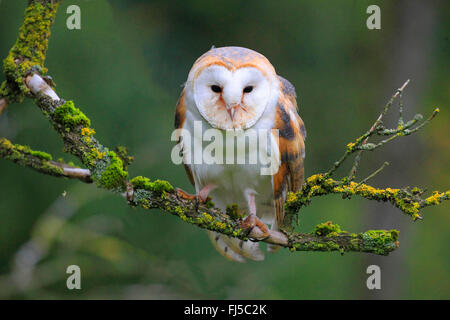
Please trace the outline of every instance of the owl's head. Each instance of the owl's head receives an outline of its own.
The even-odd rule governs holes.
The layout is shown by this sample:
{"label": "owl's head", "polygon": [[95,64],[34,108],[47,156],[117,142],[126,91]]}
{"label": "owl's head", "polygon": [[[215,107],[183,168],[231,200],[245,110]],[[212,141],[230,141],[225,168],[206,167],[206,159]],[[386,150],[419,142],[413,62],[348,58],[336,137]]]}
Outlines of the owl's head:
{"label": "owl's head", "polygon": [[202,55],[194,64],[190,72],[186,86],[191,92],[196,106],[202,117],[217,129],[246,129],[254,125],[271,103],[276,103],[279,89],[279,81],[272,65],[264,56],[252,50],[239,47],[223,47],[221,48],[214,48]]}

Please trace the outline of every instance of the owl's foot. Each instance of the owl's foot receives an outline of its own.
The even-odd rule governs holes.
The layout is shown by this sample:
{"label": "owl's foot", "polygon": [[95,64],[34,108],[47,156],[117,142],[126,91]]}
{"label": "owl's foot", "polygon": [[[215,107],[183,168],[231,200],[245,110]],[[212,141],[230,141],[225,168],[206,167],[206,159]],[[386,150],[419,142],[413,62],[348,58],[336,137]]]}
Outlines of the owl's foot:
{"label": "owl's foot", "polygon": [[184,199],[189,200],[194,200],[198,201],[202,203],[206,203],[208,199],[208,196],[211,191],[217,187],[214,185],[207,185],[201,189],[198,193],[199,194],[190,194],[179,188],[176,188],[176,192],[178,196]]}
{"label": "owl's foot", "polygon": [[246,231],[248,236],[255,227],[259,228],[263,234],[262,236],[258,236],[257,240],[263,240],[269,237],[270,235],[268,227],[258,218],[256,212],[257,209],[255,199],[256,191],[252,189],[246,189],[244,193],[246,198],[249,210],[249,215],[241,223],[241,228]]}
{"label": "owl's foot", "polygon": [[247,231],[247,236],[254,229],[252,228],[258,227],[263,233],[263,235],[257,240],[263,240],[269,237],[270,235],[269,229],[268,229],[267,225],[262,222],[256,215],[251,214],[241,222],[241,228],[245,231]]}
{"label": "owl's foot", "polygon": [[179,197],[186,200],[195,200],[197,199],[197,195],[188,193],[185,191],[179,188],[175,188],[176,192]]}

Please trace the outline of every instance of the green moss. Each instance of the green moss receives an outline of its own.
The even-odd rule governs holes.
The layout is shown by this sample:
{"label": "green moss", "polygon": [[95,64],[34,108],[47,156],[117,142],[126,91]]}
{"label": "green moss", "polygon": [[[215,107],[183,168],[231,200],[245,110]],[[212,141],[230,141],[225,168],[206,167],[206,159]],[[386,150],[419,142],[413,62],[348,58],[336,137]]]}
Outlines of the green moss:
{"label": "green moss", "polygon": [[338,224],[332,224],[331,221],[327,221],[327,222],[316,225],[314,233],[320,236],[335,235],[343,232]]}
{"label": "green moss", "polygon": [[61,176],[65,175],[63,169],[53,164],[48,161],[44,161],[41,165],[37,166],[33,166],[33,168],[38,170],[39,171],[52,175]]}
{"label": "green moss", "polygon": [[212,231],[216,231],[223,234],[228,235],[235,237],[241,237],[243,230],[237,227],[230,222],[225,221],[221,221],[217,219],[208,213],[204,212],[199,216],[192,217],[187,215],[183,212],[177,212],[177,215],[184,221],[207,229]]}
{"label": "green moss", "polygon": [[11,154],[17,157],[23,157],[27,155],[28,155],[39,158],[39,159],[44,160],[50,161],[52,160],[52,156],[46,152],[33,150],[28,146],[24,146],[16,144],[12,144],[8,139],[2,138],[0,141],[1,146],[6,150],[10,150]]}
{"label": "green moss", "polygon": [[50,27],[54,20],[58,2],[42,4],[40,1],[32,1],[25,10],[24,24],[19,28],[19,35],[16,42],[3,62],[4,71],[7,81],[0,86],[0,95],[6,97],[8,103],[21,102],[23,98],[29,91],[24,82],[24,77],[31,71],[37,72],[42,74],[46,72],[44,65],[45,56],[48,46],[48,39],[50,35]]}
{"label": "green moss", "polygon": [[56,108],[53,115],[55,121],[63,125],[67,128],[69,127],[72,128],[79,126],[90,127],[90,121],[79,109],[75,107],[73,101],[66,101],[64,104]]}
{"label": "green moss", "polygon": [[52,158],[50,154],[40,151],[36,151],[27,146],[13,144],[5,138],[0,138],[0,157],[10,160],[20,165],[25,166],[44,173],[56,176],[64,175],[62,168],[51,162]]}
{"label": "green moss", "polygon": [[148,178],[140,176],[138,176],[130,180],[130,182],[135,188],[139,188],[147,190],[150,190],[150,186],[151,182]]}
{"label": "green moss", "polygon": [[231,219],[236,220],[241,219],[245,216],[240,212],[237,204],[233,204],[231,205],[227,205],[226,208],[226,213]]}
{"label": "green moss", "polygon": [[[175,203],[169,200],[168,200],[157,206],[172,214],[177,216],[185,222],[196,225],[200,227],[234,237],[238,237],[247,240],[243,235],[243,230],[234,222],[226,217],[220,216],[215,216],[214,213],[205,212],[199,213],[195,210],[190,209],[186,209]],[[134,181],[134,185],[140,188],[135,189],[133,202],[142,207],[142,200],[147,198],[152,197],[150,191],[144,190],[142,187],[150,181],[146,178],[141,177],[137,177],[131,180]]]}
{"label": "green moss", "polygon": [[173,192],[174,190],[173,186],[167,181],[158,179],[153,182],[152,183],[152,191],[153,191],[160,194],[164,192]]}
{"label": "green moss", "polygon": [[215,203],[212,201],[211,197],[208,196],[206,202],[204,203],[207,208],[213,208],[215,207]]}
{"label": "green moss", "polygon": [[180,206],[176,206],[175,209],[175,213],[178,215],[182,215],[184,214],[183,210]]}
{"label": "green moss", "polygon": [[35,151],[30,149],[30,155],[37,157],[41,159],[47,160],[50,161],[52,160],[52,156],[49,154],[45,152],[39,151]]}
{"label": "green moss", "polygon": [[124,186],[126,177],[127,178],[128,174],[123,168],[122,160],[117,156],[115,152],[110,151],[107,153],[109,160],[109,164],[104,170],[99,180],[100,185],[108,189],[113,189],[119,187]]}
{"label": "green moss", "polygon": [[399,231],[397,230],[392,230],[388,231],[382,230],[370,230],[363,233],[362,236],[364,246],[363,247],[364,251],[369,251],[378,254],[383,255],[387,255],[391,251],[398,247],[398,243]]}
{"label": "green moss", "polygon": [[123,162],[125,167],[129,166],[134,160],[134,157],[128,155],[128,151],[126,147],[122,146],[117,146],[115,150],[116,150],[117,155],[121,158]]}
{"label": "green moss", "polygon": [[320,242],[318,241],[307,241],[300,244],[298,243],[293,244],[290,248],[290,251],[320,251],[324,252],[335,251],[342,251],[343,249],[338,244],[333,241]]}
{"label": "green moss", "polygon": [[354,238],[350,240],[350,243],[353,248],[358,248],[360,244],[360,239],[359,241],[358,237],[354,237]]}
{"label": "green moss", "polygon": [[174,190],[173,186],[167,181],[161,180],[156,180],[153,182],[149,179],[145,177],[139,176],[136,177],[130,180],[131,185],[132,184],[134,188],[143,189],[145,190],[154,192],[158,194],[162,194],[165,192],[173,192]]}
{"label": "green moss", "polygon": [[[290,238],[293,243],[290,247],[290,251],[338,251],[342,254],[348,251],[368,252],[381,255],[386,255],[399,246],[398,240],[399,232],[396,230],[370,230],[361,234],[350,234],[340,229],[339,226],[327,223],[324,223],[317,226],[313,236],[322,235],[326,234],[326,237],[307,241],[301,240],[299,243],[297,238]],[[303,239],[307,239],[308,237],[301,236]]]}

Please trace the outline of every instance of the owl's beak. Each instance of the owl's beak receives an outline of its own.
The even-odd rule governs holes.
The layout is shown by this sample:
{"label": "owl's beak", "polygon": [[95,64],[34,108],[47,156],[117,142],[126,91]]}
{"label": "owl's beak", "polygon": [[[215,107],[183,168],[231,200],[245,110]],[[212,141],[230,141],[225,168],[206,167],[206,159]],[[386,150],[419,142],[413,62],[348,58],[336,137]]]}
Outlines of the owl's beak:
{"label": "owl's beak", "polygon": [[246,112],[247,112],[246,108],[245,108],[240,104],[235,104],[231,105],[227,105],[227,111],[232,121],[234,120],[234,116],[235,114],[237,109],[240,108]]}
{"label": "owl's beak", "polygon": [[234,115],[236,111],[236,107],[239,105],[235,105],[231,107],[227,107],[227,111],[232,121],[234,120]]}

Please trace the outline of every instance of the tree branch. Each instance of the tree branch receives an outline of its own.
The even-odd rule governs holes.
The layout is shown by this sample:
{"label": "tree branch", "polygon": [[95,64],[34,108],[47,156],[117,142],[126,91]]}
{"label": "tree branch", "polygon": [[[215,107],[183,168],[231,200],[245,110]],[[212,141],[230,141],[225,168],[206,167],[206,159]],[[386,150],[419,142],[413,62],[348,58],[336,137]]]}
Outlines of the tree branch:
{"label": "tree branch", "polygon": [[48,71],[44,66],[44,62],[48,46],[48,40],[50,36],[50,28],[54,21],[57,9],[60,1],[54,0],[30,0],[25,12],[24,18],[24,22],[20,28],[16,42],[11,49],[7,57],[3,60],[4,72],[6,79],[0,86],[0,99],[4,98],[7,104],[11,104],[15,102],[22,102],[25,95],[30,95],[29,89],[24,82],[24,78],[30,73],[37,72],[44,74]]}
{"label": "tree branch", "polygon": [[[33,97],[37,105],[64,142],[64,151],[77,156],[88,169],[81,169],[51,160],[50,155],[13,144],[4,138],[0,140],[0,156],[43,173],[55,176],[75,178],[85,181],[94,181],[97,186],[126,196],[129,205],[149,209],[161,209],[191,224],[244,240],[251,239],[261,239],[262,231],[255,227],[248,235],[241,227],[241,220],[234,215],[225,213],[214,207],[210,201],[204,204],[179,198],[169,182],[161,180],[153,180],[140,176],[128,180],[127,166],[131,162],[125,151],[117,152],[113,151],[101,144],[95,137],[95,131],[91,126],[91,122],[73,102],[60,99],[52,87],[45,80],[43,75],[46,71],[43,64],[50,34],[50,28],[59,2],[48,0],[31,0],[25,12],[25,21],[19,32],[19,37],[4,62],[5,79],[0,88],[0,101],[4,100],[3,106],[14,102],[21,102],[24,96]],[[378,147],[367,144],[368,138],[374,134],[395,136],[413,133],[421,128],[409,129],[419,120],[411,121],[391,132],[382,126],[381,119],[406,85],[404,84],[385,107],[383,112],[369,131],[348,146],[345,154],[327,173],[315,175],[308,179],[300,192],[289,194],[286,203],[286,214],[289,219],[294,219],[301,208],[309,203],[313,197],[336,193],[348,198],[355,194],[371,200],[388,201],[414,219],[420,218],[419,209],[448,200],[450,192],[436,193],[425,199],[420,198],[422,191],[418,189],[376,189],[365,184],[365,179],[359,184],[352,181],[358,165],[361,152],[367,150],[373,150]],[[344,231],[337,225],[327,222],[316,226],[315,230],[309,233],[296,233],[288,228],[282,232],[270,231],[270,236],[262,241],[289,248],[293,251],[338,251],[342,253],[350,251],[371,253],[385,255],[398,247],[398,230],[371,230],[357,234]],[[351,179],[345,178],[340,181],[333,180],[329,177],[348,157],[357,151],[359,157],[351,172]]]}
{"label": "tree branch", "polygon": [[0,138],[0,157],[4,158],[22,166],[29,167],[39,172],[57,177],[64,177],[76,179],[89,183],[92,182],[90,175],[90,171],[86,169],[78,168],[72,165],[57,161],[53,161],[51,155],[47,153],[39,151],[34,151],[27,146],[15,145],[5,138]]}
{"label": "tree branch", "polygon": [[429,206],[437,205],[450,198],[450,191],[442,192],[435,191],[432,195],[426,198],[422,198],[423,190],[416,188],[391,189],[393,188],[380,189],[372,187],[363,183],[358,183],[344,179],[337,181],[331,178],[327,178],[327,174],[317,174],[308,178],[300,191],[296,193],[290,193],[286,202],[286,216],[296,215],[299,210],[310,203],[312,198],[332,194],[341,194],[343,198],[351,198],[354,194],[369,200],[373,200],[385,202],[389,202],[414,220],[422,219],[419,210]]}

